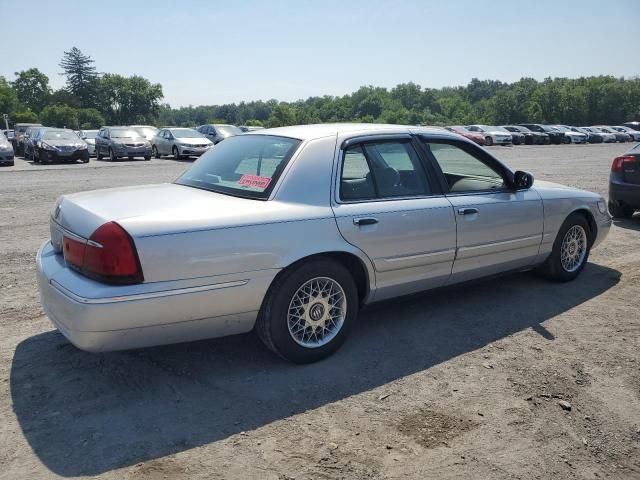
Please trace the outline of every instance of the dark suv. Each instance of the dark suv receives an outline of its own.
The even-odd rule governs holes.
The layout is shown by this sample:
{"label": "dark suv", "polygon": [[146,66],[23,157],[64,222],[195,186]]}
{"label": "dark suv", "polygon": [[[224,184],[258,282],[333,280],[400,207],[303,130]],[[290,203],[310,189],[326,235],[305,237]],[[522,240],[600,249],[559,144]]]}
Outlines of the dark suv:
{"label": "dark suv", "polygon": [[635,210],[640,210],[640,144],[638,144],[625,154],[614,159],[611,168],[609,187],[609,210],[612,215],[617,218],[631,218]]}

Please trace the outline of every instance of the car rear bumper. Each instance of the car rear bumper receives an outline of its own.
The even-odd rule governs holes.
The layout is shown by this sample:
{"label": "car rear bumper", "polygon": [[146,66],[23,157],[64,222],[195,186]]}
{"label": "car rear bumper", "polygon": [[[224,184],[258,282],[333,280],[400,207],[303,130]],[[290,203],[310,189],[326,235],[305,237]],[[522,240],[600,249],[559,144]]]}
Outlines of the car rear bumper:
{"label": "car rear bumper", "polygon": [[[245,274],[245,278],[233,281],[226,278],[219,278],[213,283],[188,287],[166,289],[169,282],[160,282],[130,286],[129,294],[122,295],[124,286],[109,287],[84,277],[68,269],[61,255],[56,253],[48,240],[39,250],[36,257],[38,285],[43,309],[54,325],[68,340],[82,350],[96,352],[129,349],[218,337],[247,332],[253,328],[261,302],[277,271],[264,271]],[[112,292],[106,295],[104,290]]]}
{"label": "car rear bumper", "polygon": [[612,178],[609,184],[609,201],[612,202],[618,203],[622,202],[623,204],[637,208],[640,208],[640,184],[633,184],[622,182]]}

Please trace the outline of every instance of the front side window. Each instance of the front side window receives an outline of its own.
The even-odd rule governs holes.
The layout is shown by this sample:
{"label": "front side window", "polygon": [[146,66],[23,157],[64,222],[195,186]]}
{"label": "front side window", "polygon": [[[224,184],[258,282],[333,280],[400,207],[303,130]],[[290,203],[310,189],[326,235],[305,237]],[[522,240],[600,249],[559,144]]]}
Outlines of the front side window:
{"label": "front side window", "polygon": [[175,183],[242,197],[260,199],[267,199],[284,168],[299,146],[300,140],[285,137],[261,135],[239,136],[232,137],[220,143],[197,160],[190,169],[179,178]]}
{"label": "front side window", "polygon": [[409,141],[382,141],[380,142],[368,142],[347,148],[344,153],[340,185],[340,198],[347,201],[419,196],[431,194],[431,190],[423,167],[417,154]]}
{"label": "front side window", "polygon": [[425,142],[426,147],[430,150],[445,176],[450,192],[459,193],[500,189],[504,188],[504,180],[500,172],[488,165],[479,158],[457,146],[449,143]]}

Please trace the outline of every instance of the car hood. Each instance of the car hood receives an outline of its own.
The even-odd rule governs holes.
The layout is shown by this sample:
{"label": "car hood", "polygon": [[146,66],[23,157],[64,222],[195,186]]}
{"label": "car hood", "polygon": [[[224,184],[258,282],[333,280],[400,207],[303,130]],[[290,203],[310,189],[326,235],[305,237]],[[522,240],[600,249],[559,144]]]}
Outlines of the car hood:
{"label": "car hood", "polygon": [[548,198],[581,198],[600,199],[601,197],[599,194],[584,190],[552,182],[540,180],[535,180],[532,188],[536,190],[540,194],[543,199]]}
{"label": "car hood", "polygon": [[185,138],[176,138],[176,140],[180,143],[192,145],[200,145],[204,144],[208,145],[213,143],[208,139],[206,138],[198,138],[189,137]]}
{"label": "car hood", "polygon": [[330,207],[317,207],[301,204],[294,204],[272,200],[266,201],[236,197],[176,184],[157,184],[132,187],[125,187],[91,191],[67,195],[60,198],[52,214],[56,222],[77,235],[87,238],[101,225],[110,221],[116,221],[134,237],[140,237],[180,233],[189,231],[236,227],[246,225],[329,217],[332,213]]}

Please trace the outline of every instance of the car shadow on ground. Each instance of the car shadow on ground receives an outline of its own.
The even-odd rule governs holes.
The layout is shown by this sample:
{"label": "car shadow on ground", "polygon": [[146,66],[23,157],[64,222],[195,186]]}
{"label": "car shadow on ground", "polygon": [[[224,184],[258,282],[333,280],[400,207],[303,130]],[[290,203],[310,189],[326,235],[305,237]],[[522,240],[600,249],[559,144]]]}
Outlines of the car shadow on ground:
{"label": "car shadow on ground", "polygon": [[625,229],[632,230],[640,231],[640,213],[636,213],[629,219],[614,219],[614,226]]}
{"label": "car shadow on ground", "polygon": [[542,323],[609,290],[621,279],[618,271],[590,263],[575,282],[559,285],[525,273],[444,289],[374,306],[363,312],[348,342],[332,357],[317,364],[298,366],[284,362],[266,350],[252,334],[186,344],[107,354],[84,353],[69,344],[56,330],[26,339],[17,346],[11,368],[10,384],[13,407],[25,438],[41,461],[53,472],[64,477],[93,475],[201,446],[367,391],[431,367],[505,337],[530,328],[541,334],[540,342],[554,342],[554,337]]}

